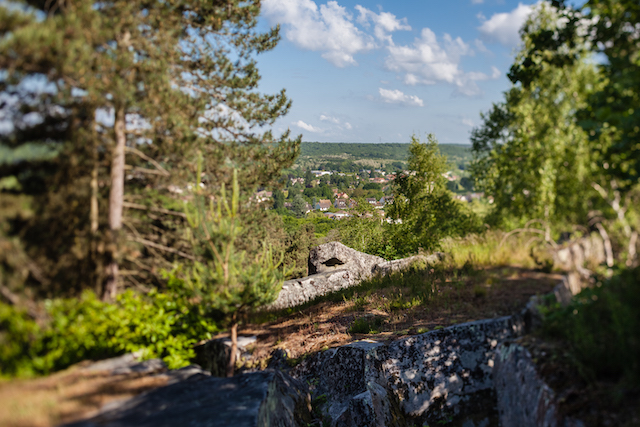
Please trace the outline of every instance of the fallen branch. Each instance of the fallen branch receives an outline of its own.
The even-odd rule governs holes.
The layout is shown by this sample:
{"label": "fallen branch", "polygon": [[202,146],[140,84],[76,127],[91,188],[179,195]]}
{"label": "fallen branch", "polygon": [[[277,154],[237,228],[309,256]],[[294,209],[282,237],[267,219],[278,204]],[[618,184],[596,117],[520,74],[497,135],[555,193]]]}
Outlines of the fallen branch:
{"label": "fallen branch", "polygon": [[125,165],[124,168],[126,170],[132,170],[138,172],[157,175],[166,176],[163,172],[154,169],[150,169],[129,165]]}

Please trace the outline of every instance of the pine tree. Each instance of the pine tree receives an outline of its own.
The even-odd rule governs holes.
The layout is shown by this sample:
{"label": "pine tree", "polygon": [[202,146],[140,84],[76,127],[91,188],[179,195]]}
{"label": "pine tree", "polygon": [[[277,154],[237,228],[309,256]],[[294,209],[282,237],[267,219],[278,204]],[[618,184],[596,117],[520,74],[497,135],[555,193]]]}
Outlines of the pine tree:
{"label": "pine tree", "polygon": [[227,320],[231,338],[231,354],[227,370],[227,376],[233,376],[237,349],[237,329],[242,317],[275,300],[282,285],[286,273],[281,266],[282,256],[278,261],[274,258],[271,247],[264,244],[262,250],[255,254],[248,253],[239,247],[238,241],[244,230],[239,208],[240,193],[237,171],[233,171],[231,194],[228,198],[224,183],[215,201],[203,195],[203,191],[197,186],[195,192],[195,202],[187,207],[188,220],[192,231],[192,243],[200,260],[178,269],[174,274],[181,271],[184,279],[178,278],[177,282],[184,284],[182,291],[197,299],[207,312],[221,314]]}
{"label": "pine tree", "polygon": [[[193,154],[197,148],[206,153],[206,178],[211,187],[230,178],[230,169],[245,170],[243,184],[267,181],[292,162],[298,151],[299,139],[290,140],[288,133],[277,139],[269,132],[257,132],[253,129],[266,126],[288,111],[290,104],[284,92],[274,95],[261,95],[256,90],[259,78],[254,55],[275,47],[279,37],[277,28],[262,34],[255,30],[260,2],[226,1],[201,2],[194,0],[178,2],[114,1],[58,1],[51,2],[29,1],[31,13],[11,12],[6,6],[0,6],[0,29],[5,36],[0,44],[0,68],[6,72],[5,84],[17,85],[35,76],[45,79],[55,88],[48,95],[52,111],[63,117],[61,141],[73,151],[85,151],[79,161],[84,167],[90,202],[81,204],[87,211],[77,214],[86,220],[92,235],[105,236],[103,299],[113,298],[117,288],[124,241],[122,234],[125,184],[152,204],[142,207],[164,215],[175,216],[170,209],[155,205],[161,197],[150,197],[147,188],[160,188],[166,202],[168,184],[182,185],[193,168]],[[139,235],[140,228],[149,229],[149,218],[137,216],[140,226],[127,225],[133,239],[162,263],[168,263],[156,250],[176,255],[182,252]],[[113,123],[96,122],[95,111],[112,118]],[[163,240],[168,228],[181,228],[177,225],[160,229],[153,237]],[[35,134],[35,140],[46,142],[52,138],[45,132]],[[99,189],[99,182],[107,183],[108,201]],[[141,204],[125,203],[137,210]]]}

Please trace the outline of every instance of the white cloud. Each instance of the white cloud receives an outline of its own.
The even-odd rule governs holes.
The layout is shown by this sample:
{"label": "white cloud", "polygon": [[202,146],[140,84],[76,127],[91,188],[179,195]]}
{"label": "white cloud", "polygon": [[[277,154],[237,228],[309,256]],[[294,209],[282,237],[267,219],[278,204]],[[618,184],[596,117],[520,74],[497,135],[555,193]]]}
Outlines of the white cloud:
{"label": "white cloud", "polygon": [[320,116],[320,120],[325,122],[329,122],[334,124],[338,126],[338,128],[342,130],[343,129],[351,130],[352,129],[352,125],[348,122],[342,122],[339,118],[322,114]]}
{"label": "white cloud", "polygon": [[340,124],[340,120],[337,118],[329,116],[323,114],[319,116],[321,121],[327,121],[336,124]]}
{"label": "white cloud", "polygon": [[477,95],[482,93],[475,83],[476,80],[485,80],[489,77],[482,73],[465,73],[458,67],[462,56],[474,54],[473,50],[459,37],[454,39],[448,34],[444,35],[442,45],[437,39],[434,33],[428,28],[423,28],[420,38],[416,38],[412,46],[398,46],[392,45],[388,46],[389,54],[385,61],[385,66],[388,70],[404,74],[404,83],[409,85],[426,84],[434,84],[440,82],[444,82],[454,85],[459,93],[469,96]]}
{"label": "white cloud", "polygon": [[471,0],[471,3],[474,4],[483,4],[484,2],[484,0]]}
{"label": "white cloud", "polygon": [[382,88],[379,88],[379,92],[381,97],[385,102],[405,105],[412,106],[424,106],[424,101],[417,96],[413,95],[405,95],[402,91],[398,90],[390,90]]}
{"label": "white cloud", "polygon": [[303,49],[323,52],[321,56],[336,66],[341,67],[358,64],[354,58],[354,54],[372,49],[376,46],[372,37],[359,29],[354,25],[352,15],[335,1],[330,1],[325,5],[318,7],[314,1],[308,0],[262,0],[262,11],[271,23],[280,23],[285,30],[285,36],[294,44]]}
{"label": "white cloud", "polygon": [[502,73],[497,67],[493,66],[492,67],[492,73],[491,77],[492,79],[496,79],[500,77],[502,74]]}
{"label": "white cloud", "polygon": [[318,133],[322,133],[322,130],[304,122],[305,121],[299,120],[293,124],[296,126],[304,130],[311,132]]}
{"label": "white cloud", "polygon": [[497,42],[508,47],[516,47],[520,40],[519,31],[522,26],[533,10],[534,6],[519,3],[518,7],[507,13],[497,13],[493,15],[478,28],[484,40],[491,42]]}
{"label": "white cloud", "polygon": [[478,39],[474,39],[474,44],[477,50],[484,53],[490,53],[490,52],[486,47],[482,41]]}
{"label": "white cloud", "polygon": [[462,121],[463,125],[470,127],[474,127],[475,126],[474,122],[470,119],[466,118],[463,118]]}
{"label": "white cloud", "polygon": [[394,14],[387,12],[382,12],[378,14],[359,5],[354,6],[359,12],[358,22],[366,27],[370,26],[369,22],[373,22],[374,26],[374,34],[377,39],[393,44],[391,36],[389,33],[400,30],[411,30],[411,26],[407,22],[407,18],[398,19]]}

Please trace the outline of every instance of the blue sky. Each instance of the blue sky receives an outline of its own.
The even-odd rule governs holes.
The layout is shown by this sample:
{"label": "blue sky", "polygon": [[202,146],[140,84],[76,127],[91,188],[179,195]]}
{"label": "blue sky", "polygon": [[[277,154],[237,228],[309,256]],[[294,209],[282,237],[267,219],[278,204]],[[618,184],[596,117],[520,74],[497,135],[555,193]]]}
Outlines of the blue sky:
{"label": "blue sky", "polygon": [[469,143],[469,131],[480,123],[480,112],[488,110],[493,102],[499,101],[510,84],[506,76],[518,45],[518,30],[536,3],[532,1],[488,0],[400,0],[393,1],[349,0],[326,1],[318,0],[264,0],[260,25],[263,29],[276,24],[281,24],[282,42],[272,51],[258,56],[258,65],[262,75],[260,91],[272,93],[285,88],[293,103],[290,113],[277,122],[273,129],[278,133],[290,128],[294,134],[303,134],[303,141],[346,142],[408,142],[412,134],[434,133],[441,143]]}

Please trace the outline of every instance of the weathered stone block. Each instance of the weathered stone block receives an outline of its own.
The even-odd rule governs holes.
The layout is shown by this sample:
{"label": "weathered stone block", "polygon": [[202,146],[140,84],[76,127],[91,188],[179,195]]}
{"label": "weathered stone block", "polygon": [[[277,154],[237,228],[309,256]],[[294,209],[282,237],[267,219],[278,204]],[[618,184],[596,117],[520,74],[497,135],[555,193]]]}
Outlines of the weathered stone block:
{"label": "weathered stone block", "polygon": [[[497,345],[520,331],[521,325],[514,323],[511,317],[503,317],[458,325],[395,341],[388,346],[387,353],[388,358],[381,364],[388,381],[388,387],[397,397],[404,412],[423,422],[429,423],[460,415],[473,400],[491,398],[492,380],[492,373]],[[489,401],[488,406],[496,403]]]}
{"label": "weathered stone block", "polygon": [[557,423],[557,408],[555,402],[555,394],[551,388],[546,385],[539,375],[528,351],[519,345],[515,344],[504,344],[499,346],[496,359],[494,373],[494,385],[496,392],[498,409],[501,425],[506,426],[539,427],[556,427]]}
{"label": "weathered stone block", "polygon": [[264,308],[267,310],[277,310],[297,306],[323,295],[356,285],[359,281],[354,273],[348,270],[336,270],[312,275],[299,279],[285,281],[276,301]]}
{"label": "weathered stone block", "polygon": [[306,360],[292,371],[292,375],[312,384],[312,395],[316,398],[322,396],[327,400],[322,409],[325,419],[331,419],[331,427],[362,426],[373,426],[377,427],[406,425],[403,415],[397,403],[384,386],[384,379],[382,375],[381,362],[385,357],[385,346],[380,343],[363,341],[321,352]]}
{"label": "weathered stone block", "polygon": [[356,279],[363,279],[370,276],[375,266],[385,262],[383,258],[357,251],[338,242],[330,242],[311,249],[309,256],[309,274],[311,275],[319,273],[330,272],[338,270],[347,270],[354,274]]}

